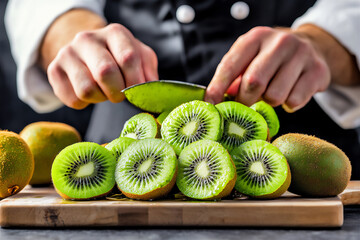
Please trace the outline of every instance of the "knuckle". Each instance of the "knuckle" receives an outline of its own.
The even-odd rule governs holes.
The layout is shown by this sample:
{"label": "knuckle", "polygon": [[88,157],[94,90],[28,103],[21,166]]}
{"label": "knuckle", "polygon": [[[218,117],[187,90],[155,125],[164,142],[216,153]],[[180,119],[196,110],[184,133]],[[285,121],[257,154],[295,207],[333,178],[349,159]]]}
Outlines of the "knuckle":
{"label": "knuckle", "polygon": [[57,60],[60,61],[65,58],[67,57],[71,57],[75,55],[74,50],[71,45],[67,45],[65,46],[59,50],[57,57]]}
{"label": "knuckle", "polygon": [[277,45],[278,47],[283,46],[288,46],[296,42],[297,42],[297,40],[295,36],[293,34],[285,32],[282,32],[281,34],[280,32],[277,38]]}
{"label": "knuckle", "polygon": [[118,68],[116,64],[108,62],[109,63],[104,63],[99,66],[97,70],[97,78],[99,79],[103,79],[108,76],[111,75],[116,72]]}
{"label": "knuckle", "polygon": [[257,91],[262,92],[265,88],[265,84],[262,82],[260,77],[256,75],[251,75],[249,76],[244,76],[243,79],[246,83],[245,87],[246,85],[245,91],[248,92],[253,92]]}
{"label": "knuckle", "polygon": [[82,31],[84,32],[80,32],[75,35],[74,42],[76,43],[81,42],[79,43],[86,41],[92,40],[94,37],[94,33],[89,31]]}
{"label": "knuckle", "polygon": [[82,100],[87,100],[91,98],[94,94],[96,90],[95,86],[92,84],[91,84],[87,83],[89,84],[84,84],[81,88],[78,94],[77,94],[79,99]]}
{"label": "knuckle", "polygon": [[52,77],[58,76],[61,71],[61,67],[60,66],[56,61],[55,59],[54,61],[52,61],[49,65],[47,69],[47,74],[49,78],[54,78]]}
{"label": "knuckle", "polygon": [[300,41],[298,47],[298,52],[302,54],[310,54],[313,50],[313,49],[309,43],[305,41]]}
{"label": "knuckle", "polygon": [[135,49],[128,48],[128,49],[122,51],[122,53],[120,53],[120,58],[119,62],[120,66],[121,66],[125,67],[134,65],[139,59],[139,55],[135,50]]}
{"label": "knuckle", "polygon": [[112,33],[116,33],[127,32],[129,31],[122,25],[117,23],[112,23],[106,26],[106,30],[107,30]]}

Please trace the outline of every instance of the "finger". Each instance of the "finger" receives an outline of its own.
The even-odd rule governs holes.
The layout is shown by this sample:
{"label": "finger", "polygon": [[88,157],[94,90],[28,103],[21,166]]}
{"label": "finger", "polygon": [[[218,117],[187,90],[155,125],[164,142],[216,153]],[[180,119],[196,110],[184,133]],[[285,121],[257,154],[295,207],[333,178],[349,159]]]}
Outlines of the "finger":
{"label": "finger", "polygon": [[281,66],[289,60],[289,59],[294,53],[296,42],[292,41],[294,39],[289,39],[288,35],[279,35],[271,41],[264,44],[261,48],[260,52],[253,60],[248,67],[243,75],[241,83],[239,87],[239,92],[236,100],[248,106],[250,106],[259,100],[265,92],[271,80],[275,75]]}
{"label": "finger", "polygon": [[112,102],[121,102],[124,98],[124,94],[120,91],[125,88],[125,83],[119,68],[114,58],[107,49],[105,44],[99,41],[94,40],[94,36],[87,34],[78,36],[79,39],[77,43],[75,40],[75,48],[82,62],[84,62],[91,74],[96,83],[101,89],[105,96]]}
{"label": "finger", "polygon": [[239,37],[233,45],[228,52],[223,58],[219,64],[214,75],[214,76],[209,85],[206,92],[205,100],[209,102],[216,103],[220,102],[222,99],[224,94],[231,84],[239,75],[243,73],[252,60],[257,54],[260,48],[261,44],[261,39],[266,35],[270,34],[273,31],[269,28],[265,27],[259,27],[251,30],[243,36]]}
{"label": "finger", "polygon": [[92,77],[92,76],[88,69],[75,52],[72,47],[66,47],[59,51],[58,57],[62,60],[59,63],[61,67],[67,75],[73,87],[75,93],[78,98],[84,102],[95,103],[101,102],[107,100],[106,96],[102,92]]}
{"label": "finger", "polygon": [[47,73],[48,74],[49,82],[53,89],[54,93],[66,106],[77,109],[81,109],[85,108],[88,104],[88,103],[81,100],[77,97],[71,84],[65,72],[61,68],[58,64],[53,63],[49,65]]}
{"label": "finger", "polygon": [[303,48],[298,48],[297,52],[294,54],[290,60],[281,66],[279,70],[269,84],[265,92],[262,97],[264,101],[268,103],[274,107],[278,106],[284,103],[288,97],[292,89],[299,78],[306,65],[307,56]]}
{"label": "finger", "polygon": [[256,55],[258,51],[260,46],[260,42],[252,42],[244,40],[239,40],[229,51],[223,58],[219,64],[211,81],[208,87],[206,92],[205,101],[210,102],[214,104],[221,102],[224,94],[231,84],[244,70],[251,61]]}
{"label": "finger", "polygon": [[106,39],[106,43],[109,50],[117,63],[124,78],[126,87],[139,83],[145,82],[145,78],[141,60],[141,54],[136,43],[136,41],[132,34],[125,28],[118,24],[111,24],[106,28],[109,28],[110,34]]}
{"label": "finger", "polygon": [[316,93],[318,89],[315,81],[314,80],[314,76],[313,72],[309,71],[308,71],[301,75],[300,77],[294,86],[285,102],[282,106],[284,110],[290,113],[294,112],[300,109],[306,105],[310,100],[312,96]]}
{"label": "finger", "polygon": [[137,40],[137,42],[139,46],[141,57],[142,67],[144,72],[145,80],[146,82],[151,81],[159,80],[158,71],[158,62],[157,57],[154,51],[148,46],[141,42]]}
{"label": "finger", "polygon": [[238,93],[239,87],[242,77],[242,75],[239,75],[231,84],[229,88],[226,91],[227,94],[233,97],[236,97],[237,93]]}

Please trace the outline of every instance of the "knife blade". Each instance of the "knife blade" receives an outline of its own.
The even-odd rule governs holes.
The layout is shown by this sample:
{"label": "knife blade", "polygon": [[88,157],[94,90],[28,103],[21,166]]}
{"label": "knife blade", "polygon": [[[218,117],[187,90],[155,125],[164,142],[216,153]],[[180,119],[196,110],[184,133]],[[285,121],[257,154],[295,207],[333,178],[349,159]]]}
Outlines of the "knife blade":
{"label": "knife blade", "polygon": [[161,113],[168,110],[171,110],[181,104],[189,101],[196,100],[203,100],[205,95],[206,87],[201,85],[190,83],[171,80],[158,80],[160,81],[155,81],[143,83],[131,86],[122,90],[122,91],[129,102],[135,106],[145,111],[156,113]]}

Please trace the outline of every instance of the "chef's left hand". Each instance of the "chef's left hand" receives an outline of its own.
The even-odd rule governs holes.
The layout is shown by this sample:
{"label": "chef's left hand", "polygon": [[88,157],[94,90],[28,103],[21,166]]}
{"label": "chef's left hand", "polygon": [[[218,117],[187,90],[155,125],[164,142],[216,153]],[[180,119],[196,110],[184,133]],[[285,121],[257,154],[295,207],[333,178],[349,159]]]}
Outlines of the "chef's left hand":
{"label": "chef's left hand", "polygon": [[330,83],[330,71],[324,57],[312,43],[312,42],[307,36],[286,30],[266,27],[256,27],[238,38],[231,48],[223,58],[217,68],[214,76],[208,87],[205,100],[214,103],[218,103],[222,101],[224,93],[228,93],[235,96],[237,101],[249,106],[262,99],[273,106],[283,105],[286,111],[292,112],[302,108],[311,98],[315,93],[326,90]]}

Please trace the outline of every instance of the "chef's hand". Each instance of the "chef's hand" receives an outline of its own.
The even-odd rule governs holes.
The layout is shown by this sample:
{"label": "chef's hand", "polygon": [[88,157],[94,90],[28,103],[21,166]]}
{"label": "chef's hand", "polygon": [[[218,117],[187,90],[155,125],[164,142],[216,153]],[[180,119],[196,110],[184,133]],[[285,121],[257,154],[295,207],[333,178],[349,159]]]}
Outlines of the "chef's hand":
{"label": "chef's hand", "polygon": [[237,101],[249,106],[262,99],[273,106],[283,105],[284,109],[290,112],[296,111],[304,106],[316,92],[323,91],[329,86],[330,80],[330,70],[322,54],[318,51],[309,38],[303,35],[281,29],[275,29],[267,27],[255,27],[247,33],[239,37],[228,52],[223,58],[218,66],[214,76],[208,87],[205,99],[210,102],[217,103],[221,102],[225,92],[235,96]]}
{"label": "chef's hand", "polygon": [[120,24],[112,24],[97,29],[82,31],[78,32],[72,40],[60,48],[55,57],[47,68],[48,78],[56,96],[66,105],[76,109],[80,109],[85,107],[91,103],[96,103],[108,100],[115,103],[124,100],[124,96],[120,91],[125,88],[135,84],[158,79],[157,64],[157,58],[155,53],[152,49],[135,38],[130,31]]}

